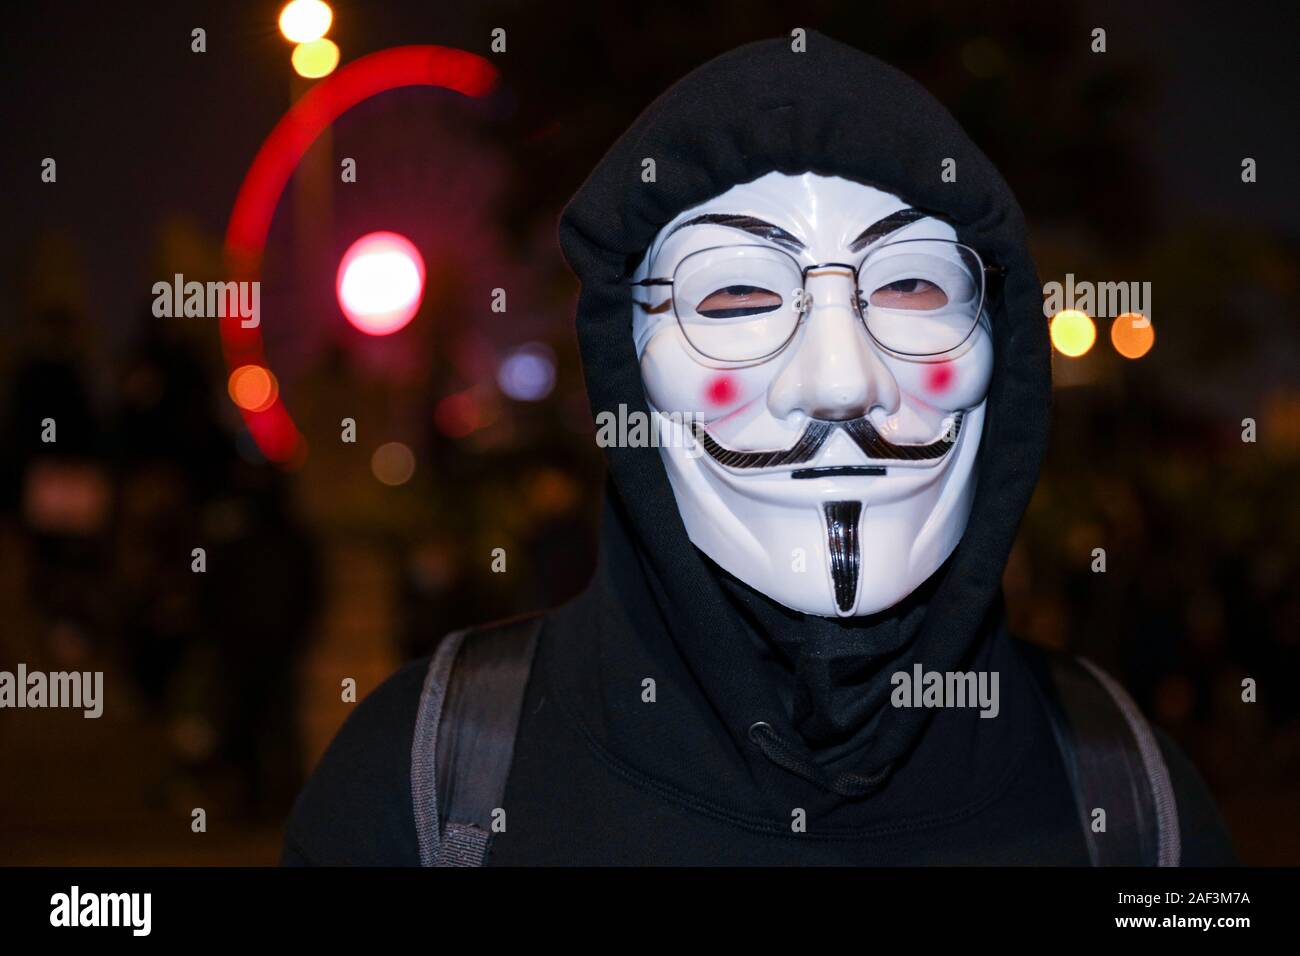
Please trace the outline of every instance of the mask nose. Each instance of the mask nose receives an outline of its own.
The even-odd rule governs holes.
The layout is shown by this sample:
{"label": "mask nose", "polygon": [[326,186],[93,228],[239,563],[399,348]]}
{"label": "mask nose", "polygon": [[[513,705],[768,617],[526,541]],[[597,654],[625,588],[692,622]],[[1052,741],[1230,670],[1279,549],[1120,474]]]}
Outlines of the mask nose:
{"label": "mask nose", "polygon": [[857,290],[849,267],[821,266],[809,271],[804,288],[812,298],[811,311],[804,317],[802,330],[791,345],[793,352],[768,389],[768,409],[779,419],[799,412],[816,419],[840,421],[862,417],[878,406],[888,415],[898,411],[900,400],[898,383],[879,357],[852,302]]}

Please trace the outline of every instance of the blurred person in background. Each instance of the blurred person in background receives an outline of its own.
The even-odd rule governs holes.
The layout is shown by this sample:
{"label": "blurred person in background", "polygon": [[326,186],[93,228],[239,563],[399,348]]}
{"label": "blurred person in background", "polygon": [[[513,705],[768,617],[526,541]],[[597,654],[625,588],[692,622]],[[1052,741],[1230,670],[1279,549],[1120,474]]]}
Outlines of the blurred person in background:
{"label": "blurred person in background", "polygon": [[86,338],[86,318],[74,309],[54,306],[35,315],[30,348],[19,356],[9,388],[5,475],[5,505],[17,510],[28,547],[28,583],[30,603],[42,618],[47,646],[60,659],[70,663],[85,659],[102,636],[106,609],[101,602],[111,501],[103,425],[93,409],[89,371],[83,360]]}
{"label": "blurred person in background", "polygon": [[278,817],[301,785],[303,762],[298,666],[310,647],[323,597],[323,570],[317,542],[296,516],[288,492],[288,477],[274,467],[238,462],[230,471],[232,494],[217,507],[208,527],[217,544],[204,583],[203,631],[216,662],[212,691],[215,707],[217,758],[236,773],[237,807],[252,821]]}

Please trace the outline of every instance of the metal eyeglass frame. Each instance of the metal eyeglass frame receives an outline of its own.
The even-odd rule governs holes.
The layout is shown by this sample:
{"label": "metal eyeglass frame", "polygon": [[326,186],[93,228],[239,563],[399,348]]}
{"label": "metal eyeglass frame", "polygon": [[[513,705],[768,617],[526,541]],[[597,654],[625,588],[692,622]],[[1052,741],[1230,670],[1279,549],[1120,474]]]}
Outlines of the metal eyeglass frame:
{"label": "metal eyeglass frame", "polygon": [[[872,339],[885,351],[904,357],[932,359],[960,349],[970,337],[979,323],[979,317],[990,294],[999,295],[1007,271],[1005,267],[987,261],[975,248],[955,240],[926,238],[915,238],[882,243],[872,248],[858,265],[834,261],[803,266],[785,250],[757,243],[725,244],[696,250],[683,258],[674,269],[674,277],[652,277],[625,283],[632,287],[672,287],[675,283],[675,276],[685,262],[695,255],[723,249],[751,248],[778,253],[788,258],[800,275],[801,285],[793,305],[798,315],[788,336],[772,350],[758,357],[736,360],[719,358],[703,351],[694,342],[685,327],[676,306],[676,296],[669,296],[674,317],[689,347],[699,355],[711,362],[734,368],[758,364],[772,358],[789,346],[811,309],[812,299],[806,288],[808,274],[816,269],[837,268],[851,272],[854,287],[853,304],[854,312]],[[912,242],[944,242],[970,252],[980,265],[980,306],[970,328],[960,342],[939,352],[921,353],[901,351],[881,341],[872,330],[866,318],[860,294],[860,268],[878,251]]]}

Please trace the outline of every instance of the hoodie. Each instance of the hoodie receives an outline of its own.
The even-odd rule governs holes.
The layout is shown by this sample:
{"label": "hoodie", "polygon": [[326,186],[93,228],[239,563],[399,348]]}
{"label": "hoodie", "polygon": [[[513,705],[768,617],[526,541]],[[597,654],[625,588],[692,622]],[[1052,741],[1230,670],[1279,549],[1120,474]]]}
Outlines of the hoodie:
{"label": "hoodie", "polygon": [[[972,510],[962,541],[938,572],[900,605],[872,617],[831,620],[792,612],[726,574],[690,544],[657,448],[610,447],[597,569],[587,590],[544,618],[506,791],[506,830],[493,838],[491,864],[745,864],[1080,863],[1088,859],[1066,774],[1024,656],[1006,631],[999,581],[1046,448],[1051,393],[1049,344],[1021,211],[1004,180],[943,107],[913,80],[877,60],[814,32],[801,53],[784,38],[740,47],[693,71],[651,104],[602,160],[565,209],[559,229],[563,254],[581,281],[577,333],[593,415],[625,408],[648,415],[631,331],[632,301],[628,278],[659,230],[684,210],[769,172],[833,175],[882,189],[955,225],[959,239],[1006,268],[1005,284],[988,304],[995,356]],[[313,779],[289,824],[285,857],[288,862],[415,862],[409,802],[409,748],[422,671],[419,661],[393,678],[350,718],[316,776],[337,776],[351,763],[346,797]],[[978,708],[893,707],[893,673],[922,671],[997,673],[998,717],[983,719]],[[1228,862],[1232,852],[1210,800],[1186,760],[1162,738],[1179,799],[1187,862]],[[362,835],[337,833],[349,804],[370,815]],[[646,158],[655,160],[655,181],[641,180]],[[955,160],[956,182],[944,182],[939,172]],[[382,803],[386,824],[372,817]]]}

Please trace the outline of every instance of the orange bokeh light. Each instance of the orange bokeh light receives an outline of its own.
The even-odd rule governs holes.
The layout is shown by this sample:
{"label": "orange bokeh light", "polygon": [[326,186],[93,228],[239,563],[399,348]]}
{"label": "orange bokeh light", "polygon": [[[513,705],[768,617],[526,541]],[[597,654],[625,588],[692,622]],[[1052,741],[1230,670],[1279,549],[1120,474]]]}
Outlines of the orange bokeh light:
{"label": "orange bokeh light", "polygon": [[1150,351],[1154,342],[1154,329],[1149,320],[1139,313],[1126,313],[1117,317],[1112,324],[1110,333],[1112,345],[1121,356],[1130,359],[1140,358]]}
{"label": "orange bokeh light", "polygon": [[228,393],[237,406],[246,411],[253,412],[264,411],[274,403],[278,395],[278,384],[273,374],[265,367],[258,365],[245,365],[233,370],[228,381]]}
{"label": "orange bokeh light", "polygon": [[371,458],[371,467],[373,475],[383,484],[391,486],[399,486],[408,482],[415,472],[416,464],[413,452],[406,444],[399,442],[389,442],[376,449]]}

